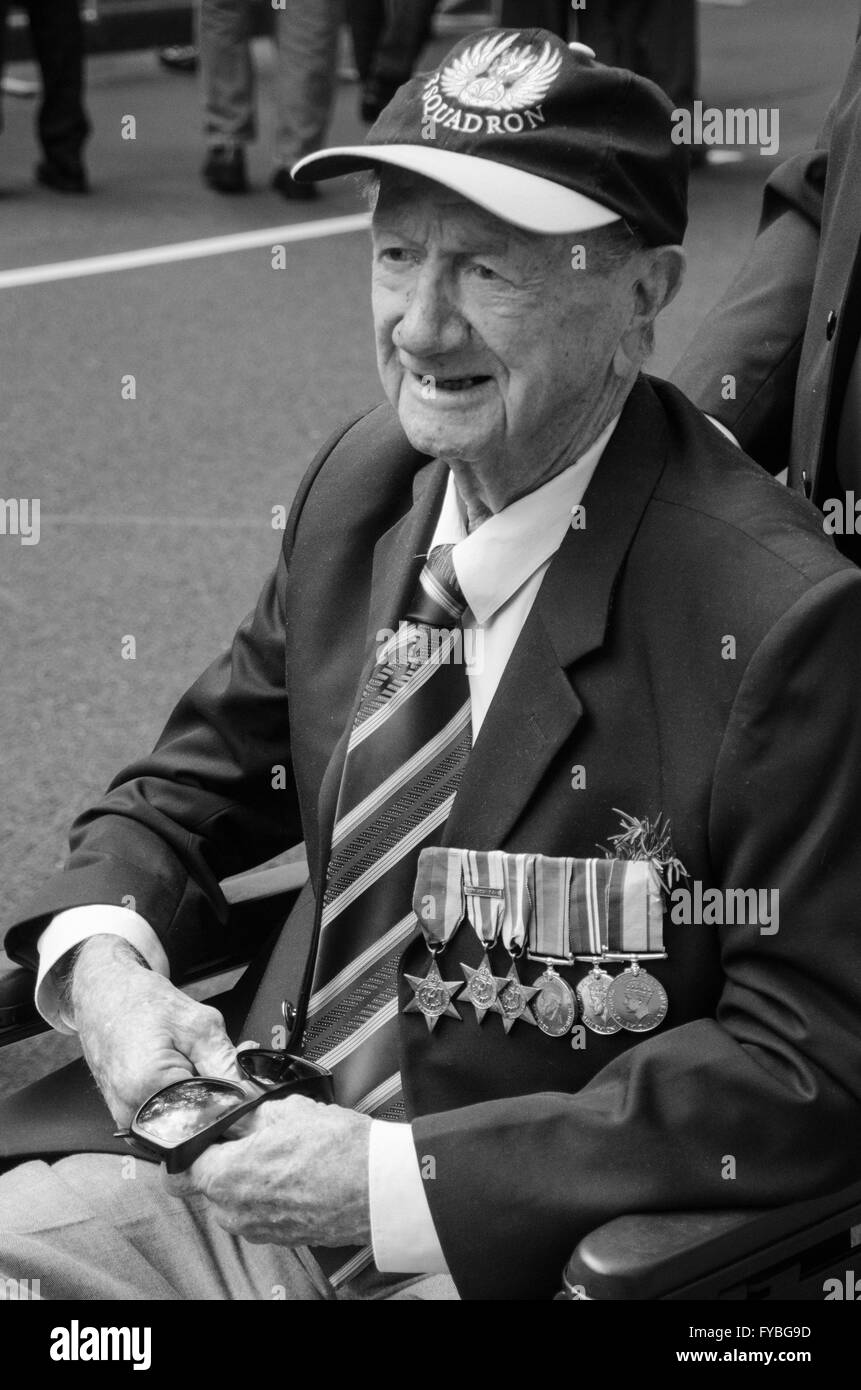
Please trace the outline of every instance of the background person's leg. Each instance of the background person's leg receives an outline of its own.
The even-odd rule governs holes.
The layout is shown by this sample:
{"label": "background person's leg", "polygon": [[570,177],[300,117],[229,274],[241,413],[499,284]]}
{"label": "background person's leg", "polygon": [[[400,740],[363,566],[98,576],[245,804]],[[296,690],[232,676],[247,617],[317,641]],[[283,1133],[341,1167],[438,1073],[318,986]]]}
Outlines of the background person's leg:
{"label": "background person's leg", "polygon": [[323,146],[335,95],[338,32],[341,15],[341,0],[314,0],[313,5],[304,0],[287,0],[286,9],[275,12],[278,50],[277,94],[276,174],[272,184],[286,196],[307,197],[311,185],[295,185],[289,177],[289,169],[300,157]]}
{"label": "background person's leg", "polygon": [[198,34],[204,110],[204,133],[209,153],[203,172],[204,180],[218,191],[227,193],[247,191],[244,148],[256,136],[255,79],[251,46],[252,14],[250,0],[201,0],[198,21]]}
{"label": "background person's leg", "polygon": [[509,28],[518,28],[539,27],[547,29],[564,39],[568,38],[571,11],[567,0],[503,0],[501,8],[501,26]]}
{"label": "background person's leg", "polygon": [[384,0],[347,0],[346,7],[347,19],[351,33],[354,55],[359,78],[363,84],[369,77],[378,42],[386,21],[386,12]]}
{"label": "background person's leg", "polygon": [[210,1204],[201,1196],[186,1201],[167,1194],[156,1165],[114,1155],[78,1155],[50,1165],[39,1161],[24,1164],[0,1178],[0,1284],[17,1280],[23,1297],[51,1300],[333,1300],[334,1294],[307,1253],[279,1246],[251,1244],[228,1234],[214,1220]]}
{"label": "background person's leg", "polygon": [[90,124],[84,106],[84,35],[78,0],[25,0],[32,43],[42,76],[42,98],[37,119],[38,135],[44,157],[37,172],[40,181],[65,192],[84,192],[87,186],[82,157],[83,147],[90,130]]}
{"label": "background person's leg", "polygon": [[[5,58],[5,41],[6,23],[8,8],[8,0],[0,0],[0,78],[2,78]],[[3,127],[3,103],[2,92],[0,92],[0,133],[2,133]]]}

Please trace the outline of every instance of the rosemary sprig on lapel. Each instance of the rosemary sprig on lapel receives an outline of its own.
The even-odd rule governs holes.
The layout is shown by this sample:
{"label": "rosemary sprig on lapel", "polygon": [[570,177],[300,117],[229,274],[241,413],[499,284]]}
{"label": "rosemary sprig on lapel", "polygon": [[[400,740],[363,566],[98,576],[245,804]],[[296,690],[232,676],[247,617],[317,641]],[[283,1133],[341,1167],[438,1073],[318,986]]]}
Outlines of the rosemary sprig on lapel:
{"label": "rosemary sprig on lapel", "polygon": [[673,851],[669,819],[659,813],[654,822],[647,817],[634,817],[614,807],[614,811],[620,818],[622,829],[618,834],[609,837],[611,847],[599,845],[606,857],[630,860],[649,860],[653,865],[663,893],[668,898],[674,886],[682,878],[689,878],[688,872]]}

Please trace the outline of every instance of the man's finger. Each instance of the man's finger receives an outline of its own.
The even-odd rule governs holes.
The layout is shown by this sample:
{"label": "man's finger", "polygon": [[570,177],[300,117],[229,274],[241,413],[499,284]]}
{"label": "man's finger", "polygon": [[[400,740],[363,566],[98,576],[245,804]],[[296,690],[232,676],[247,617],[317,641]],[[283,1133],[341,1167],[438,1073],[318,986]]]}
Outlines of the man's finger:
{"label": "man's finger", "polygon": [[225,1031],[214,1028],[202,1036],[198,1036],[192,1041],[189,1051],[189,1056],[199,1074],[213,1076],[231,1080],[241,1080],[242,1076],[236,1062],[236,1050]]}
{"label": "man's finger", "polygon": [[235,1145],[227,1145],[213,1144],[201,1154],[189,1168],[178,1174],[168,1174],[165,1170],[163,1177],[166,1189],[175,1196],[186,1197],[200,1193],[208,1196],[213,1183],[223,1174],[225,1164],[223,1156],[225,1148],[235,1148]]}

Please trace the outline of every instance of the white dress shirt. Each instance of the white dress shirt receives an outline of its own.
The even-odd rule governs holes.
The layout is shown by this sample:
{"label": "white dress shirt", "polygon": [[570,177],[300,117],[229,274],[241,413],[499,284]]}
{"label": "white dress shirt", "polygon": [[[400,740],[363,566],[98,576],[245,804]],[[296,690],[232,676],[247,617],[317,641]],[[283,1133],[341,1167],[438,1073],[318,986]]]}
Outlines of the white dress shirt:
{"label": "white dress shirt", "polygon": [[[579,511],[582,499],[618,419],[618,415],[578,461],[543,485],[487,519],[469,534],[463,506],[451,474],[431,545],[452,543],[454,567],[468,606],[463,617],[464,631],[472,634],[472,644],[464,643],[470,692],[474,743],[552,558],[576,515],[579,527],[589,522]],[[380,1272],[442,1273],[448,1270],[431,1217],[410,1125],[376,1120],[371,1125],[369,1164],[370,1211],[375,1262]],[[43,1017],[62,1033],[75,1031],[61,1013],[51,971],[64,953],[94,933],[118,934],[131,942],[156,972],[169,975],[167,958],[155,932],[138,913],[114,906],[84,906],[63,911],[54,918],[40,938],[36,1004]]]}

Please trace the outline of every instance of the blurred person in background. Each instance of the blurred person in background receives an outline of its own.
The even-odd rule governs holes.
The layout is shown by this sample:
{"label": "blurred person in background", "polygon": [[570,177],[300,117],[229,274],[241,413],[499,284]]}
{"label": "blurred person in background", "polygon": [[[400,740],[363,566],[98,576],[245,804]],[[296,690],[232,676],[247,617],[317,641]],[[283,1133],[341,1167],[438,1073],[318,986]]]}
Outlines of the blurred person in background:
{"label": "blurred person in background", "polygon": [[[27,12],[32,46],[42,77],[42,98],[37,117],[37,133],[43,156],[36,168],[36,178],[41,184],[64,193],[85,193],[90,190],[81,151],[91,128],[84,106],[84,37],[78,0],[16,0],[15,8]],[[11,0],[0,0],[0,74],[3,66],[7,18]]]}
{"label": "blurred person in background", "polygon": [[546,27],[567,40],[572,18],[576,19],[576,39],[592,48],[601,62],[609,66],[627,68],[655,82],[666,92],[676,107],[692,110],[698,81],[697,0],[590,0],[578,9],[565,0],[503,0],[501,24],[505,27]]}
{"label": "blurred person in background", "polygon": [[423,49],[431,35],[431,24],[439,0],[347,0],[347,16],[351,31],[356,64],[361,84],[360,117],[368,123],[374,122],[400,86],[411,77]]}
{"label": "blurred person in background", "polygon": [[[280,8],[274,9],[277,68],[276,84],[277,120],[272,187],[285,198],[306,200],[316,195],[315,185],[296,185],[288,172],[298,159],[323,144],[335,95],[338,32],[342,9],[341,0],[280,0]],[[252,0],[201,0],[198,35],[204,95],[205,129],[208,151],[202,173],[205,184],[221,193],[243,193],[248,191],[245,149],[256,136],[255,75],[251,44],[254,8]]]}

